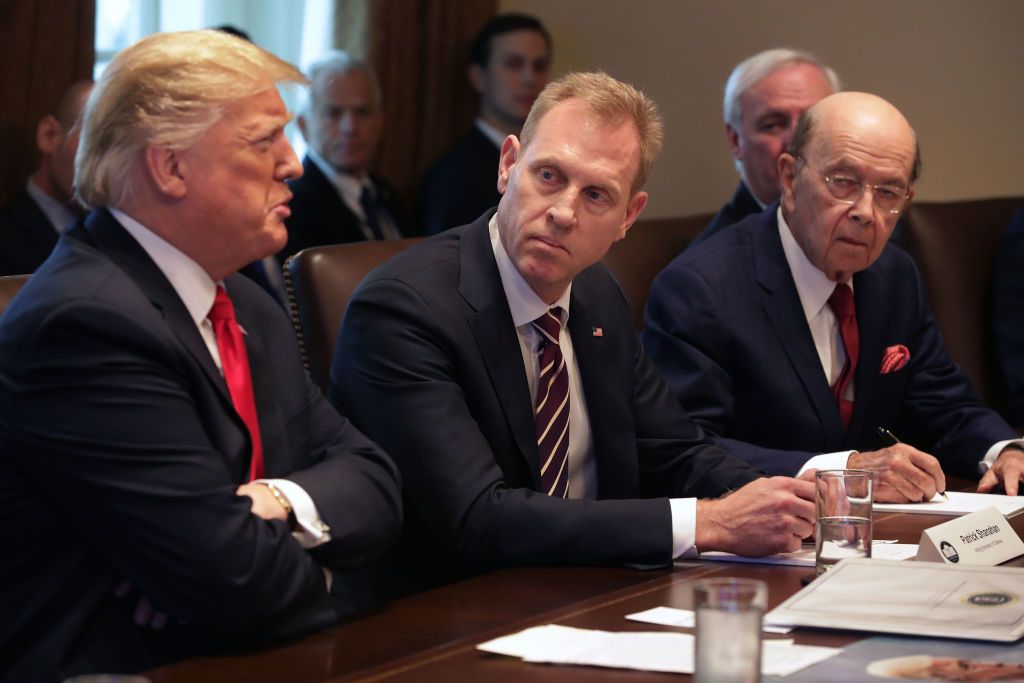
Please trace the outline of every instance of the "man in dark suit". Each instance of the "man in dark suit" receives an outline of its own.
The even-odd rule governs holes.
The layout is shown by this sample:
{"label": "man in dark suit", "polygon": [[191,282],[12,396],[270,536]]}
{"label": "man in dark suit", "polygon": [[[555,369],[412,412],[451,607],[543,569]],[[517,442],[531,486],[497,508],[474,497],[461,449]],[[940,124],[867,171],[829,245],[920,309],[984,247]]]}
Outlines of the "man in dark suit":
{"label": "man in dark suit", "polygon": [[835,72],[810,53],[786,48],[777,48],[763,51],[748,58],[734,68],[725,85],[723,107],[725,130],[733,159],[741,179],[738,188],[729,202],[725,204],[709,225],[694,241],[695,245],[753,213],[758,213],[779,199],[778,158],[787,149],[800,114],[822,98],[840,89],[839,79]]}
{"label": "man in dark suit", "polygon": [[78,121],[92,86],[92,81],[80,81],[73,84],[62,96],[53,113],[45,115],[37,125],[36,144],[39,154],[39,163],[21,191],[14,198],[10,204],[0,209],[0,275],[32,274],[53,249],[61,232],[81,215],[81,208],[73,200],[74,157],[77,149],[79,133]]}
{"label": "man in dark suit", "polygon": [[288,182],[294,196],[290,204],[291,215],[286,221],[288,232],[287,246],[278,254],[282,264],[288,256],[309,247],[369,240],[397,239],[403,236],[405,218],[397,193],[384,181],[369,170],[380,141],[383,121],[380,90],[375,75],[368,65],[340,51],[332,51],[322,57],[309,68],[311,83],[307,97],[297,121],[309,148],[303,163],[303,177]]}
{"label": "man in dark suit", "polygon": [[886,244],[899,216],[912,197],[920,165],[915,134],[903,116],[888,101],[863,93],[840,93],[821,100],[802,117],[789,152],[780,157],[781,205],[746,219],[726,232],[679,256],[656,279],[648,299],[644,342],[684,408],[722,445],[769,473],[795,474],[805,468],[859,467],[878,471],[876,498],[883,501],[928,499],[946,487],[942,468],[961,476],[978,477],[980,465],[986,472],[978,489],[985,491],[1000,483],[1014,495],[1024,458],[1015,434],[999,416],[981,405],[965,376],[948,357],[927,306],[922,282],[908,254]]}
{"label": "man in dark suit", "polygon": [[420,220],[427,235],[437,234],[443,230],[470,222],[498,203],[497,174],[500,147],[507,135],[518,135],[534,101],[547,82],[551,59],[552,43],[549,33],[537,18],[522,14],[501,14],[488,21],[476,35],[471,46],[468,79],[480,98],[479,115],[469,133],[429,169],[419,192]]}
{"label": "man in dark suit", "polygon": [[709,443],[679,407],[637,341],[627,300],[607,270],[596,264],[614,241],[623,238],[648,200],[642,187],[661,142],[661,122],[653,103],[635,89],[604,74],[574,73],[549,85],[535,103],[519,140],[513,135],[504,142],[498,179],[503,195],[497,211],[426,241],[384,264],[361,284],[347,308],[334,360],[330,397],[398,461],[405,485],[407,519],[402,556],[392,557],[393,589],[419,587],[513,564],[667,563],[673,557],[713,548],[757,555],[796,548],[810,530],[814,515],[810,482],[786,478],[760,479],[757,471]]}
{"label": "man in dark suit", "polygon": [[119,53],[103,73],[86,113],[76,171],[76,193],[94,212],[64,235],[53,253],[7,309],[0,326],[0,531],[12,550],[0,566],[0,680],[53,681],[81,673],[139,671],[185,657],[260,645],[330,626],[359,602],[346,573],[381,551],[399,530],[400,508],[396,469],[384,453],[335,412],[304,374],[289,320],[265,292],[233,271],[281,248],[289,193],[284,181],[302,171],[282,132],[289,116],[274,84],[304,80],[295,68],[251,44],[218,31],[153,35]]}

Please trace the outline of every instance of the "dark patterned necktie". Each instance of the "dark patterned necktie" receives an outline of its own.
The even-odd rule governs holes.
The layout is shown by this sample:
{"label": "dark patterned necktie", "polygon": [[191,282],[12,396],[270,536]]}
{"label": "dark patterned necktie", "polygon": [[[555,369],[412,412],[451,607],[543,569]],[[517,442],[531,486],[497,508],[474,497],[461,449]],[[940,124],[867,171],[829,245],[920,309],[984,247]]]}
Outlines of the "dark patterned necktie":
{"label": "dark patterned necktie", "polygon": [[555,307],[532,323],[542,338],[539,350],[539,374],[535,405],[535,425],[541,468],[542,492],[552,496],[566,498],[568,490],[569,405],[568,373],[559,343],[559,334],[561,326],[561,308]]}
{"label": "dark patterned necktie", "polygon": [[224,287],[218,285],[214,303],[208,315],[215,333],[224,376],[234,407],[249,431],[252,443],[249,476],[250,481],[262,478],[264,474],[263,450],[256,409],[250,367],[242,334],[236,320],[233,304]]}
{"label": "dark patterned necktie", "polygon": [[844,284],[837,284],[828,302],[838,321],[842,342],[846,352],[847,360],[840,374],[832,387],[833,395],[837,403],[844,427],[848,428],[853,410],[853,401],[849,401],[843,398],[846,389],[852,380],[856,369],[859,352],[859,332],[856,317],[854,298],[851,288]]}
{"label": "dark patterned necktie", "polygon": [[378,204],[375,196],[368,186],[364,185],[360,196],[360,204],[364,214],[365,222],[373,234],[375,240],[383,240],[384,236],[378,218]]}

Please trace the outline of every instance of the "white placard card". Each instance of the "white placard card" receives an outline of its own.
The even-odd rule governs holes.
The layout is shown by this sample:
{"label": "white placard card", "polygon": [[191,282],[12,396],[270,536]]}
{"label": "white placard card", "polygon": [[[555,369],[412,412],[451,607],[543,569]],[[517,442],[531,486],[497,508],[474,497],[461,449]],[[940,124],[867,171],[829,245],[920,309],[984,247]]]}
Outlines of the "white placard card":
{"label": "white placard card", "polygon": [[925,530],[922,534],[916,559],[920,561],[943,562],[950,564],[994,566],[1024,553],[1024,543],[996,507],[990,507],[935,526]]}

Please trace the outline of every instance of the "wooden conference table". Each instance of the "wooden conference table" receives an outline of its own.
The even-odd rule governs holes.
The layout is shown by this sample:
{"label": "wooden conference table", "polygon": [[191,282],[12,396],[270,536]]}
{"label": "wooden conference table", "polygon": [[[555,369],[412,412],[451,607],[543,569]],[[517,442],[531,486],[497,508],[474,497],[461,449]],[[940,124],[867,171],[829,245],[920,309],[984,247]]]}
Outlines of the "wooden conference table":
{"label": "wooden conference table", "polygon": [[[485,654],[474,649],[476,644],[532,626],[553,623],[575,627],[622,631],[684,630],[626,621],[624,615],[657,606],[691,609],[690,582],[696,578],[719,575],[762,579],[769,584],[769,608],[774,608],[801,588],[800,582],[813,568],[703,562],[677,563],[676,567],[646,571],[623,568],[523,567],[500,571],[403,599],[327,631],[270,650],[239,656],[194,659],[148,673],[153,683],[222,683],[227,681],[309,683],[356,680],[381,681],[556,681],[666,681],[668,674],[582,667],[525,664],[514,658]],[[922,530],[950,519],[930,515],[888,514],[875,516],[874,537],[917,544]],[[840,647],[865,637],[864,633],[799,629],[783,637],[765,634],[765,638],[794,638],[797,643]],[[1015,530],[1024,537],[1024,513],[1010,519]],[[1007,564],[1024,567],[1024,556]]]}

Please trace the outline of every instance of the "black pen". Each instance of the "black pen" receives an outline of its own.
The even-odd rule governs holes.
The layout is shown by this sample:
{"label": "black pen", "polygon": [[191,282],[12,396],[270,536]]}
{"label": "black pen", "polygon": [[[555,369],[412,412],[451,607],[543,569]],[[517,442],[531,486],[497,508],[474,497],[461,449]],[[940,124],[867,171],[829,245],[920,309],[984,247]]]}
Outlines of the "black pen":
{"label": "black pen", "polygon": [[[884,427],[879,426],[877,430],[880,435],[889,439],[893,442],[894,445],[902,443],[892,432]],[[948,497],[944,491],[942,491],[937,494],[942,496],[944,500],[948,501]]]}

